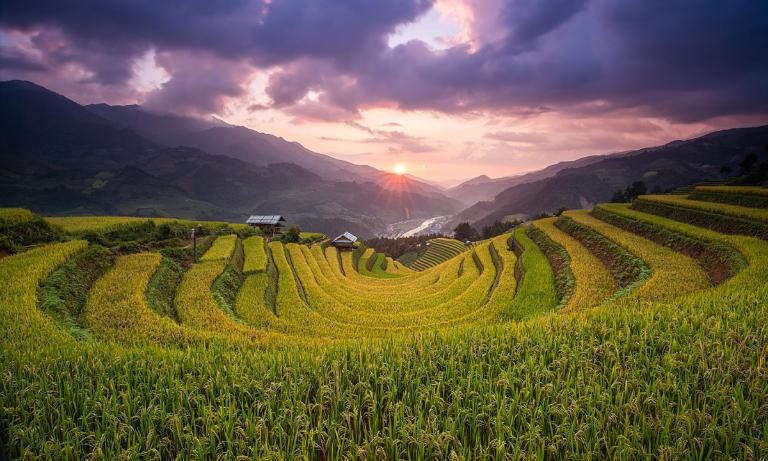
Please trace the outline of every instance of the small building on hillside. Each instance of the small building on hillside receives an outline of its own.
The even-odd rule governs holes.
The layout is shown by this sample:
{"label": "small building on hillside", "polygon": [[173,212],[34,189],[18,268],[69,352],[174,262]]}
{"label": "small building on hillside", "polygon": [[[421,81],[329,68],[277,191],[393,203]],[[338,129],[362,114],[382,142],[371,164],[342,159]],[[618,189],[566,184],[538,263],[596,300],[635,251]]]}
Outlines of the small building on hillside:
{"label": "small building on hillside", "polygon": [[282,225],[286,220],[280,215],[252,215],[246,220],[246,224],[259,228],[266,235],[273,235],[281,231]]}
{"label": "small building on hillside", "polygon": [[332,240],[331,244],[335,247],[339,249],[352,249],[355,243],[358,239],[358,237],[348,232],[343,233]]}

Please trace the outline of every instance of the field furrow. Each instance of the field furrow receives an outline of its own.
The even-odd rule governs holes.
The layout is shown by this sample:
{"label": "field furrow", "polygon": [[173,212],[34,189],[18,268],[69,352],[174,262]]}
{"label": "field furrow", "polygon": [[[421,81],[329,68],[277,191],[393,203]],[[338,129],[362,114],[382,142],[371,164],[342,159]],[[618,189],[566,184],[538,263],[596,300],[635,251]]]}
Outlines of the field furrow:
{"label": "field furrow", "polygon": [[668,298],[704,289],[709,286],[709,277],[696,260],[630,232],[624,230],[591,216],[585,209],[580,211],[569,211],[563,214],[579,223],[595,230],[613,241],[645,262],[651,271],[651,275],[631,296],[651,300]]}
{"label": "field furrow", "polygon": [[547,236],[565,249],[570,256],[570,266],[575,282],[573,293],[564,308],[587,308],[599,305],[609,298],[619,289],[614,279],[599,259],[594,256],[589,250],[576,239],[561,230],[553,224],[558,218],[547,218],[535,221],[533,225],[543,231]]}

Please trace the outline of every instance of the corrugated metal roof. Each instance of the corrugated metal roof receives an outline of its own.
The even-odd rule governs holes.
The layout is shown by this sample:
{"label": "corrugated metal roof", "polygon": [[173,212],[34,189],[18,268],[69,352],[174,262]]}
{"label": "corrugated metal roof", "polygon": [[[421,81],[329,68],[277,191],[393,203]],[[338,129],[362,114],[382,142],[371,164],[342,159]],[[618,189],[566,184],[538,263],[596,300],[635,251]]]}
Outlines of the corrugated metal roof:
{"label": "corrugated metal roof", "polygon": [[274,225],[280,222],[286,220],[280,215],[252,215],[247,219],[246,224],[251,224]]}
{"label": "corrugated metal roof", "polygon": [[341,240],[347,240],[354,243],[358,240],[358,237],[348,232],[344,232],[344,233],[336,237],[333,241],[334,242]]}

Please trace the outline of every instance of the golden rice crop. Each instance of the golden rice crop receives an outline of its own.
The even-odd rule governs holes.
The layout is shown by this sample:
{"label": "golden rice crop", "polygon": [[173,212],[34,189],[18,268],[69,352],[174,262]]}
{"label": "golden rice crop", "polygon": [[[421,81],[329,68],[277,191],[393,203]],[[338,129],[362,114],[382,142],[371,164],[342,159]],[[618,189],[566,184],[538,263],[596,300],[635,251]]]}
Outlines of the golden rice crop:
{"label": "golden rice crop", "polygon": [[145,294],[149,280],[160,264],[161,256],[156,253],[140,253],[119,257],[112,269],[95,283],[90,292],[82,317],[83,322],[96,334],[104,339],[125,342],[147,341],[166,344],[201,339],[200,335],[186,330],[167,317],[163,317],[149,307],[146,302]]}
{"label": "golden rice crop", "polygon": [[768,197],[768,188],[756,186],[695,186],[696,191],[716,193],[730,194],[751,195],[764,196]]}
{"label": "golden rice crop", "polygon": [[245,255],[245,260],[243,268],[243,273],[260,272],[266,270],[266,251],[263,237],[259,236],[252,236],[243,240],[243,244]]}
{"label": "golden rice crop", "polygon": [[600,304],[618,290],[616,282],[602,263],[585,247],[576,239],[554,226],[557,217],[540,219],[532,224],[541,230],[554,241],[566,249],[571,258],[571,268],[575,281],[575,289],[568,303],[563,307],[569,309],[578,307],[583,308],[593,307]]}
{"label": "golden rice crop", "polygon": [[213,244],[203,255],[199,260],[203,261],[229,260],[233,253],[234,252],[237,239],[236,235],[233,234],[217,237]]}
{"label": "golden rice crop", "polygon": [[55,324],[53,320],[44,315],[36,306],[36,291],[42,280],[68,259],[88,246],[86,241],[77,240],[64,243],[55,243],[46,245],[15,255],[0,259],[0,332],[0,340],[8,351],[18,354],[22,351],[32,351],[49,344],[64,344],[74,339]]}
{"label": "golden rice crop", "polygon": [[[462,264],[462,258],[455,258],[440,266],[421,272],[411,272],[405,277],[398,279],[381,280],[369,277],[364,277],[357,273],[352,266],[352,261],[349,255],[339,255],[333,247],[325,250],[326,256],[326,261],[330,270],[322,272],[329,274],[347,287],[351,292],[360,293],[365,296],[374,291],[379,298],[392,299],[414,299],[443,291],[445,287],[455,282],[460,275]],[[322,258],[318,255],[314,255],[319,264],[323,264]],[[341,265],[338,264],[341,258]]]}
{"label": "golden rice crop", "polygon": [[[494,278],[495,272],[491,267],[490,256],[480,256],[486,267],[486,272],[483,276],[484,285],[479,284],[477,276],[468,288],[451,296],[447,296],[442,299],[432,300],[433,304],[419,310],[406,311],[366,308],[361,306],[365,301],[347,304],[343,299],[343,294],[336,290],[334,285],[320,285],[312,274],[312,267],[307,261],[299,246],[290,243],[287,248],[298,277],[302,282],[308,305],[326,317],[341,322],[378,330],[383,327],[400,328],[410,328],[424,324],[445,322],[463,315],[480,306],[489,290]],[[479,267],[466,268],[469,275],[473,270],[479,273]],[[336,291],[336,299],[328,293]],[[369,301],[375,303],[375,298],[371,297]],[[364,310],[366,315],[360,315]]]}
{"label": "golden rice crop", "polygon": [[211,221],[200,221],[170,218],[127,217],[123,216],[69,216],[67,217],[46,217],[45,220],[52,224],[59,226],[66,232],[74,234],[80,234],[91,231],[100,232],[113,230],[125,225],[151,221],[158,225],[172,223],[178,223],[184,225],[199,225],[206,228],[211,229],[228,226],[234,230],[239,231],[249,229],[248,225],[243,224]]}
{"label": "golden rice crop", "polygon": [[[245,320],[247,308],[264,329],[291,332],[289,344],[269,340],[281,350],[260,350],[250,345],[192,344],[183,349],[115,344],[101,340],[74,341],[35,308],[35,288],[55,267],[85,247],[84,241],[53,244],[0,260],[0,368],[4,451],[12,458],[77,459],[81,458],[226,459],[471,459],[572,458],[763,459],[768,452],[764,403],[768,398],[768,325],[768,242],[744,236],[729,236],[618,206],[614,212],[736,248],[749,264],[721,285],[658,302],[629,298],[589,309],[553,312],[557,300],[549,261],[520,227],[513,234],[522,251],[518,259],[506,247],[506,235],[476,245],[477,256],[468,254],[425,272],[391,280],[344,274],[336,253],[296,246],[284,247],[277,241],[269,244],[278,274],[278,317],[259,303],[265,286],[274,282],[266,272],[250,274],[240,291],[235,312]],[[435,293],[451,289],[473,270],[478,272],[470,287],[450,302],[436,305],[419,321],[424,328],[451,328],[428,334],[419,332],[386,340],[374,340],[378,327],[357,327],[331,319],[355,320],[339,295],[346,289],[374,302],[381,289],[395,298],[400,291],[439,286]],[[179,315],[221,313],[225,323],[190,322],[215,331],[228,321],[255,333],[222,312],[210,296],[210,287],[228,260],[223,258],[195,265],[184,277],[177,294]],[[145,275],[155,263],[149,255],[122,256],[116,268],[96,284],[90,300],[98,310],[96,297],[135,310]],[[242,335],[228,325],[221,331],[235,344]],[[354,339],[327,345],[324,337]],[[126,295],[112,300],[106,287]],[[514,322],[493,321],[501,314]],[[514,265],[523,274],[517,283]]]}
{"label": "golden rice crop", "polygon": [[[184,326],[204,331],[231,335],[249,339],[259,339],[258,332],[228,316],[216,302],[211,289],[214,282],[222,273],[226,267],[228,261],[221,259],[216,259],[196,264],[184,274],[177,290],[177,294],[174,301],[179,319]],[[230,241],[234,247],[234,239]]]}
{"label": "golden rice crop", "polygon": [[5,224],[18,224],[30,221],[35,216],[32,212],[26,209],[20,208],[0,208],[0,225]]}
{"label": "golden rice crop", "polygon": [[355,308],[361,315],[369,311],[381,313],[406,312],[428,308],[447,301],[465,290],[480,274],[475,271],[465,271],[459,277],[458,268],[463,264],[474,264],[469,257],[463,258],[454,264],[445,266],[443,270],[451,272],[441,279],[442,283],[438,291],[428,291],[412,290],[405,292],[391,293],[375,288],[354,284],[348,278],[336,276],[327,268],[327,262],[321,253],[302,246],[301,250],[317,282],[327,294],[347,305]]}
{"label": "golden rice crop", "polygon": [[763,223],[768,223],[768,210],[744,207],[730,204],[692,200],[688,199],[684,196],[670,195],[646,195],[638,197],[638,201],[655,202],[685,208],[689,208],[701,211],[757,221]]}
{"label": "golden rice crop", "polygon": [[266,306],[265,293],[269,282],[267,274],[263,272],[257,272],[246,277],[241,288],[238,293],[235,305],[235,313],[248,324],[257,328],[270,329],[275,329],[278,322],[276,317],[270,306]]}
{"label": "golden rice crop", "polygon": [[564,212],[564,215],[573,219],[596,230],[644,261],[652,271],[651,275],[640,288],[634,291],[631,295],[646,299],[659,299],[671,297],[703,289],[709,286],[709,277],[695,260],[689,257],[637,235],[611,225],[590,215],[585,210]]}

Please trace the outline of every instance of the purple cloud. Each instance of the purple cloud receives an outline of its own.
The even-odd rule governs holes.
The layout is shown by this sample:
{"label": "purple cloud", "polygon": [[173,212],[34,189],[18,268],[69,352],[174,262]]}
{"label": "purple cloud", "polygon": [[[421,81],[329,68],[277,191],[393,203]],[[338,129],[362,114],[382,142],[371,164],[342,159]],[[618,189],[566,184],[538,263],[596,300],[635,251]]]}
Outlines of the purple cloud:
{"label": "purple cloud", "polygon": [[[150,105],[200,112],[217,110],[226,98],[241,96],[246,81],[255,69],[277,68],[266,89],[275,106],[300,120],[355,121],[361,107],[381,105],[448,112],[488,111],[503,114],[535,113],[540,108],[586,116],[629,110],[641,115],[688,122],[729,115],[768,114],[768,61],[762,56],[768,48],[768,3],[749,0],[720,1],[652,0],[617,2],[610,0],[530,0],[486,1],[466,0],[476,19],[474,35],[484,38],[474,47],[464,43],[439,52],[420,41],[412,41],[392,48],[387,45],[388,36],[400,25],[414,21],[431,8],[433,0],[362,0],[342,2],[331,0],[254,0],[163,2],[144,0],[73,0],[64,7],[55,0],[3,3],[0,28],[26,33],[42,58],[35,60],[17,50],[4,50],[3,59],[15,65],[15,74],[59,73],[62,66],[77,65],[89,74],[81,83],[117,87],[132,78],[132,63],[151,49],[156,50],[172,79],[148,98]],[[198,58],[198,66],[188,67],[190,55]]]}

